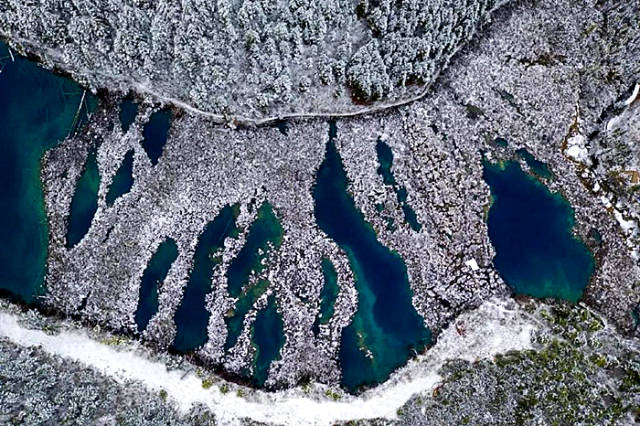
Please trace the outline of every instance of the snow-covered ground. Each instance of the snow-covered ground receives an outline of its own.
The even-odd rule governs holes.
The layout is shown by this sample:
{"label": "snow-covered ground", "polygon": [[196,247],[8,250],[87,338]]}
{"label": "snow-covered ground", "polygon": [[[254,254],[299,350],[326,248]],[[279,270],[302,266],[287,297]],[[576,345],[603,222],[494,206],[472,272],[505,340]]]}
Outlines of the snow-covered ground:
{"label": "snow-covered ground", "polygon": [[447,359],[461,358],[469,361],[493,357],[496,353],[531,348],[531,333],[536,327],[533,319],[511,300],[494,299],[486,302],[477,309],[464,314],[441,334],[436,345],[398,371],[384,384],[357,397],[345,396],[336,401],[326,398],[319,399],[310,397],[299,388],[273,393],[259,391],[252,394],[251,401],[231,392],[225,393],[215,386],[205,389],[200,378],[186,369],[169,371],[163,363],[148,359],[135,352],[133,345],[115,347],[96,341],[80,330],[63,331],[56,335],[50,335],[40,330],[29,329],[20,324],[18,315],[0,311],[0,335],[21,346],[39,346],[46,352],[83,363],[119,381],[132,380],[140,381],[151,390],[164,390],[181,411],[186,411],[197,403],[205,404],[223,424],[239,424],[241,416],[263,423],[329,425],[339,421],[379,417],[393,418],[398,410],[412,395],[422,392],[431,392],[441,379],[437,372]]}

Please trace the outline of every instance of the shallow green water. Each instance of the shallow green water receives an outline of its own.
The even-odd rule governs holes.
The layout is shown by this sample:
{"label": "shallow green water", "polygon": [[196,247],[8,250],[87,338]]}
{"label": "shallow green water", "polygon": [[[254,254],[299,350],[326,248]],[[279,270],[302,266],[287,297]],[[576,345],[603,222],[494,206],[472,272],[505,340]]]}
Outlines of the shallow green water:
{"label": "shallow green water", "polygon": [[259,386],[263,386],[268,376],[269,368],[272,362],[280,358],[280,351],[285,344],[284,325],[281,316],[277,310],[275,297],[272,294],[268,299],[268,303],[266,307],[259,311],[253,324],[252,337],[252,341],[256,350],[254,361],[254,369],[253,380],[255,385]]}
{"label": "shallow green water", "polygon": [[334,306],[339,293],[338,276],[333,263],[327,258],[323,258],[321,264],[324,280],[324,284],[320,294],[320,308],[319,313],[315,321],[312,329],[315,335],[318,336],[320,330],[319,325],[327,324],[334,313]]}
{"label": "shallow green water", "polygon": [[241,294],[232,311],[226,312],[225,319],[225,323],[227,327],[227,335],[224,347],[225,351],[227,351],[235,345],[242,331],[245,318],[247,314],[251,309],[259,298],[259,297],[263,295],[268,288],[269,282],[265,280],[259,280],[257,283],[246,289],[244,294]]}
{"label": "shallow green water", "polygon": [[158,312],[158,291],[159,285],[163,283],[167,275],[172,264],[178,256],[178,249],[175,240],[167,237],[159,246],[151,258],[142,276],[139,292],[138,306],[135,315],[135,320],[139,333],[145,330],[150,320]]}
{"label": "shallow green water", "polygon": [[269,254],[270,249],[269,244],[276,250],[280,247],[284,231],[269,202],[264,202],[258,210],[256,218],[249,229],[245,243],[235,258],[231,262],[227,271],[227,281],[229,294],[238,299],[232,311],[228,312],[225,318],[228,333],[225,343],[225,352],[235,345],[241,332],[245,317],[256,301],[266,290],[268,285],[268,281],[260,280],[255,284],[247,288],[242,289],[247,283],[252,273],[259,274],[263,268],[262,262]]}
{"label": "shallow green water", "polygon": [[199,237],[194,256],[192,267],[182,300],[175,314],[176,334],[172,348],[179,352],[190,352],[205,344],[208,339],[207,329],[210,316],[210,312],[206,309],[205,302],[206,295],[210,293],[212,288],[212,276],[214,267],[220,263],[220,259],[216,257],[223,246],[226,237],[236,237],[238,231],[235,223],[239,210],[237,206],[226,206],[218,214],[205,228]]}
{"label": "shallow green water", "polygon": [[75,188],[69,214],[66,241],[66,247],[71,248],[77,245],[84,237],[89,230],[98,206],[98,193],[100,185],[100,178],[97,160],[97,146],[94,145],[90,150],[84,165],[83,170]]}
{"label": "shallow green water", "polygon": [[584,244],[572,234],[574,223],[574,212],[565,198],[557,193],[552,193],[535,178],[525,173],[516,160],[493,164],[485,160],[483,177],[490,187],[493,200],[488,216],[488,226],[489,236],[496,252],[493,262],[500,275],[516,294],[524,294],[536,297],[550,297],[575,302],[580,299],[594,269],[594,260],[592,255]]}
{"label": "shallow green water", "polygon": [[168,110],[161,110],[153,113],[150,118],[148,123],[145,124],[143,130],[143,138],[142,145],[149,158],[154,166],[157,164],[163,152],[164,147],[167,141],[169,131],[171,122],[171,112]]}
{"label": "shallow green water", "polygon": [[499,146],[503,148],[505,148],[508,146],[508,142],[505,138],[499,137],[498,137],[494,139],[494,143]]}
{"label": "shallow green water", "polygon": [[358,292],[358,308],[351,324],[343,330],[340,347],[339,360],[342,371],[342,385],[352,393],[364,386],[374,385],[385,381],[394,370],[404,364],[412,355],[414,350],[422,350],[430,341],[431,335],[413,306],[406,267],[401,257],[384,246],[378,241],[374,231],[357,208],[347,190],[348,180],[334,142],[336,131],[335,123],[331,123],[325,159],[318,170],[313,195],[315,202],[315,215],[318,226],[346,252],[355,278],[355,286]]}
{"label": "shallow green water", "polygon": [[385,142],[380,139],[379,138],[376,144],[376,149],[379,165],[377,171],[383,178],[384,183],[393,187],[396,193],[397,198],[403,212],[406,221],[414,231],[419,232],[422,227],[417,218],[415,211],[408,205],[407,200],[408,195],[405,187],[398,185],[392,171],[393,159],[393,153],[390,147]]}
{"label": "shallow green water", "polygon": [[524,159],[525,162],[529,167],[533,173],[543,178],[549,179],[553,177],[553,175],[549,168],[547,164],[543,162],[536,159],[529,151],[524,148],[521,148],[516,151],[517,155]]}
{"label": "shallow green water", "polygon": [[0,133],[0,291],[5,291],[25,303],[35,302],[38,296],[45,292],[44,282],[48,244],[48,227],[40,178],[40,160],[46,150],[54,147],[69,134],[86,122],[87,112],[96,107],[97,99],[90,94],[86,96],[82,107],[78,110],[84,89],[68,78],[60,77],[13,52],[13,61],[6,45],[0,41],[0,121],[2,129]]}
{"label": "shallow green water", "polygon": [[134,154],[134,150],[129,150],[125,155],[121,164],[115,174],[106,196],[106,202],[108,206],[112,206],[117,199],[130,191],[134,183],[133,174]]}
{"label": "shallow green water", "polygon": [[284,231],[280,223],[271,206],[268,202],[264,202],[258,210],[257,217],[251,225],[244,245],[240,251],[230,264],[227,273],[227,281],[229,294],[233,297],[237,297],[240,295],[243,285],[247,282],[252,271],[259,273],[262,269],[262,261],[268,255],[270,242],[277,250],[281,243]]}

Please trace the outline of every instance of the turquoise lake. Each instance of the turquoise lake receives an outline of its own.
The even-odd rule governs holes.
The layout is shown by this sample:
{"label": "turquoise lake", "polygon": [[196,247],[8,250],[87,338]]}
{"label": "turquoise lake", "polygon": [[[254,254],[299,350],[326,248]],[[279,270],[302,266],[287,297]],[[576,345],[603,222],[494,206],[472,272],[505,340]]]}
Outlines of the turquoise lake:
{"label": "turquoise lake", "polygon": [[158,293],[159,287],[164,281],[172,264],[178,256],[178,248],[175,240],[167,237],[159,246],[151,258],[142,276],[139,292],[138,306],[134,317],[139,333],[145,330],[150,320],[158,312]]}
{"label": "turquoise lake", "polygon": [[227,336],[224,347],[226,352],[235,345],[242,330],[245,317],[260,296],[266,291],[269,284],[267,280],[260,280],[247,288],[243,288],[248,281],[252,273],[259,274],[263,267],[262,262],[269,254],[269,242],[277,251],[282,241],[284,231],[269,202],[264,202],[258,210],[256,218],[250,226],[245,243],[237,255],[231,262],[227,271],[227,283],[230,296],[238,298],[234,308],[225,314],[225,321],[227,328]]}
{"label": "turquoise lake", "polygon": [[174,350],[184,353],[192,351],[204,345],[208,339],[208,325],[210,313],[205,306],[205,299],[212,289],[212,276],[214,267],[220,263],[220,259],[217,257],[227,237],[237,237],[236,219],[239,211],[237,206],[225,206],[218,214],[205,228],[199,237],[194,256],[192,266],[182,300],[175,314],[176,336],[172,346]]}
{"label": "turquoise lake", "polygon": [[335,145],[336,125],[331,122],[325,158],[318,170],[313,195],[315,202],[315,215],[318,226],[346,252],[355,278],[355,286],[358,292],[358,307],[351,324],[343,330],[339,355],[343,386],[352,393],[364,387],[375,385],[386,380],[395,369],[405,364],[415,351],[422,351],[431,340],[431,334],[412,305],[412,296],[405,264],[400,256],[380,243],[373,229],[365,220],[363,215],[356,207],[348,190],[348,180],[340,157]]}
{"label": "turquoise lake", "polygon": [[493,201],[488,214],[488,226],[489,236],[496,252],[493,262],[500,275],[516,294],[522,294],[540,298],[549,297],[575,302],[580,299],[594,270],[594,259],[584,243],[572,234],[574,223],[574,213],[570,205],[562,195],[550,192],[548,188],[532,176],[525,173],[516,160],[499,163],[491,163],[485,160],[483,177],[490,187]]}
{"label": "turquoise lake", "polygon": [[3,127],[0,137],[0,242],[0,289],[25,303],[34,303],[45,291],[44,283],[48,245],[48,228],[40,176],[40,161],[45,151],[55,146],[87,121],[87,113],[96,107],[97,99],[88,92],[81,106],[84,89],[70,79],[58,76],[13,52],[13,61],[6,45],[0,41],[0,117]]}

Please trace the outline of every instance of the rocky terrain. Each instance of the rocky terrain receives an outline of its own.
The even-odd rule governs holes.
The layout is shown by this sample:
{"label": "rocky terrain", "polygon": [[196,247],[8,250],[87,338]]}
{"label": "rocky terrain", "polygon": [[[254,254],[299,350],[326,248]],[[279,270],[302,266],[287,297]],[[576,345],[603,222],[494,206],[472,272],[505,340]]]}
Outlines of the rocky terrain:
{"label": "rocky terrain", "polygon": [[[183,293],[199,234],[224,205],[239,204],[238,226],[243,230],[238,239],[226,238],[206,307],[211,314],[208,343],[196,353],[200,361],[236,374],[248,366],[255,350],[248,337],[257,312],[273,294],[283,318],[286,338],[280,359],[271,365],[267,388],[290,387],[308,379],[334,385],[339,382],[338,352],[341,330],[348,325],[358,305],[347,255],[315,225],[312,194],[315,174],[324,157],[329,125],[324,117],[288,121],[286,133],[272,127],[220,125],[220,117],[199,113],[185,103],[215,114],[246,114],[253,119],[284,114],[285,94],[258,105],[250,93],[270,93],[252,79],[261,67],[247,74],[247,85],[219,86],[199,79],[217,76],[210,68],[188,81],[178,77],[191,62],[170,61],[163,50],[131,50],[146,60],[132,63],[118,40],[125,32],[108,32],[113,18],[126,15],[119,10],[90,24],[104,25],[114,44],[79,38],[103,34],[99,31],[79,31],[92,9],[72,8],[74,15],[61,20],[58,6],[25,22],[29,7],[52,8],[49,3],[0,2],[0,30],[15,47],[38,56],[49,66],[65,70],[91,86],[108,89],[84,133],[67,140],[45,155],[42,172],[50,230],[46,307],[127,333],[136,333],[134,318],[142,272],[157,246],[168,236],[177,242],[179,254],[160,290],[160,308],[141,338],[156,348],[167,349],[175,334],[174,315]],[[543,183],[564,195],[576,211],[575,232],[595,254],[596,268],[583,300],[625,336],[639,333],[632,313],[640,301],[640,276],[637,183],[638,162],[637,141],[638,103],[633,93],[640,75],[640,32],[633,22],[640,12],[639,1],[606,2],[537,0],[512,2],[492,13],[492,22],[456,55],[422,99],[408,105],[367,115],[338,119],[336,143],[350,181],[350,193],[383,244],[401,255],[407,265],[415,308],[435,336],[463,312],[496,295],[511,293],[492,265],[493,252],[484,215],[490,202],[489,189],[482,179],[482,151],[496,159],[511,159],[522,146],[548,165],[554,176]],[[224,273],[245,242],[247,229],[257,213],[253,207],[267,200],[285,229],[281,247],[269,253],[263,269],[249,280],[269,279],[270,286],[248,313],[237,345],[225,354],[225,314],[236,301],[228,295]],[[343,79],[326,86],[312,81],[309,91],[294,95],[288,112],[342,114],[350,95],[343,92],[335,110],[326,110],[324,101],[341,85],[362,90],[365,98],[396,101],[412,90],[348,80],[361,48],[374,57],[370,43],[355,43],[354,57],[328,49],[340,60],[350,57]],[[76,247],[66,249],[65,238],[72,195],[91,145],[98,145],[98,163],[101,179],[97,211],[87,235]],[[453,378],[443,394],[464,399],[456,380],[482,381],[532,362],[548,363],[541,353],[511,357],[507,366],[483,364],[476,373],[466,364],[449,368]],[[173,116],[169,138],[158,164],[154,166],[141,146],[142,128],[153,111],[170,105]],[[340,291],[332,318],[316,337],[311,330],[319,309],[322,257],[328,257],[337,268]],[[407,200],[422,227],[417,231],[407,224],[393,187],[384,183],[374,149],[379,138],[389,145],[394,157],[392,169],[396,181],[408,190]],[[104,202],[108,187],[126,151],[134,149],[134,186],[111,207]],[[125,134],[118,123],[118,102],[132,90],[142,107],[135,122]],[[189,16],[165,33],[162,19],[179,13],[158,2],[158,30],[149,34],[175,40]],[[355,39],[379,26],[384,2],[375,7],[361,6],[368,23]],[[217,105],[206,90],[185,90],[204,86],[238,103]],[[473,17],[480,17],[495,4],[467,2]],[[123,9],[152,14],[148,1]],[[407,84],[411,73],[393,68],[387,71]],[[605,412],[599,418],[622,418],[623,412]],[[421,77],[426,84],[438,73],[430,70]],[[316,94],[324,106],[307,108]],[[447,47],[438,70],[455,49]],[[436,399],[428,409],[439,410],[444,403]],[[509,140],[506,147],[495,144],[497,136]],[[468,28],[456,40],[466,39],[474,31]],[[197,43],[183,43],[173,49],[196,47]],[[230,66],[224,73],[246,72]],[[380,71],[377,62],[362,62]],[[319,55],[299,56],[315,61]],[[416,407],[404,411],[413,417]]]}

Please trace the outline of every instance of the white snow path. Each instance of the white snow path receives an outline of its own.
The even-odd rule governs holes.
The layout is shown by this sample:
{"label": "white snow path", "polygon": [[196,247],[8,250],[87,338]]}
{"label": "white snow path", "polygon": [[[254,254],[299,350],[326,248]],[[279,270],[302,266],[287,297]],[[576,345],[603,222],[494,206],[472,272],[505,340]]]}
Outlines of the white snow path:
{"label": "white snow path", "polygon": [[[48,353],[78,361],[120,381],[127,380],[139,381],[152,391],[164,389],[180,410],[185,412],[195,403],[205,403],[223,424],[238,424],[241,416],[255,421],[294,425],[329,425],[339,421],[380,417],[393,418],[397,410],[413,395],[420,392],[431,392],[441,379],[437,372],[447,359],[460,358],[470,361],[493,357],[496,353],[531,348],[531,333],[535,328],[534,321],[513,302],[494,299],[485,303],[475,310],[461,315],[458,320],[441,334],[436,345],[398,371],[385,383],[357,397],[344,396],[336,402],[325,397],[321,400],[310,398],[299,388],[273,393],[258,391],[252,393],[250,401],[232,392],[223,394],[216,385],[204,390],[200,377],[182,370],[168,371],[163,363],[148,359],[134,352],[134,345],[115,348],[92,339],[83,331],[64,331],[56,335],[49,335],[40,330],[27,329],[18,322],[18,315],[0,312],[0,335],[21,346],[39,346]],[[325,388],[317,384],[319,391]]]}
{"label": "white snow path", "polygon": [[636,99],[640,93],[640,83],[636,83],[633,92],[630,97],[626,100],[624,101],[624,105],[627,106],[631,105]]}

